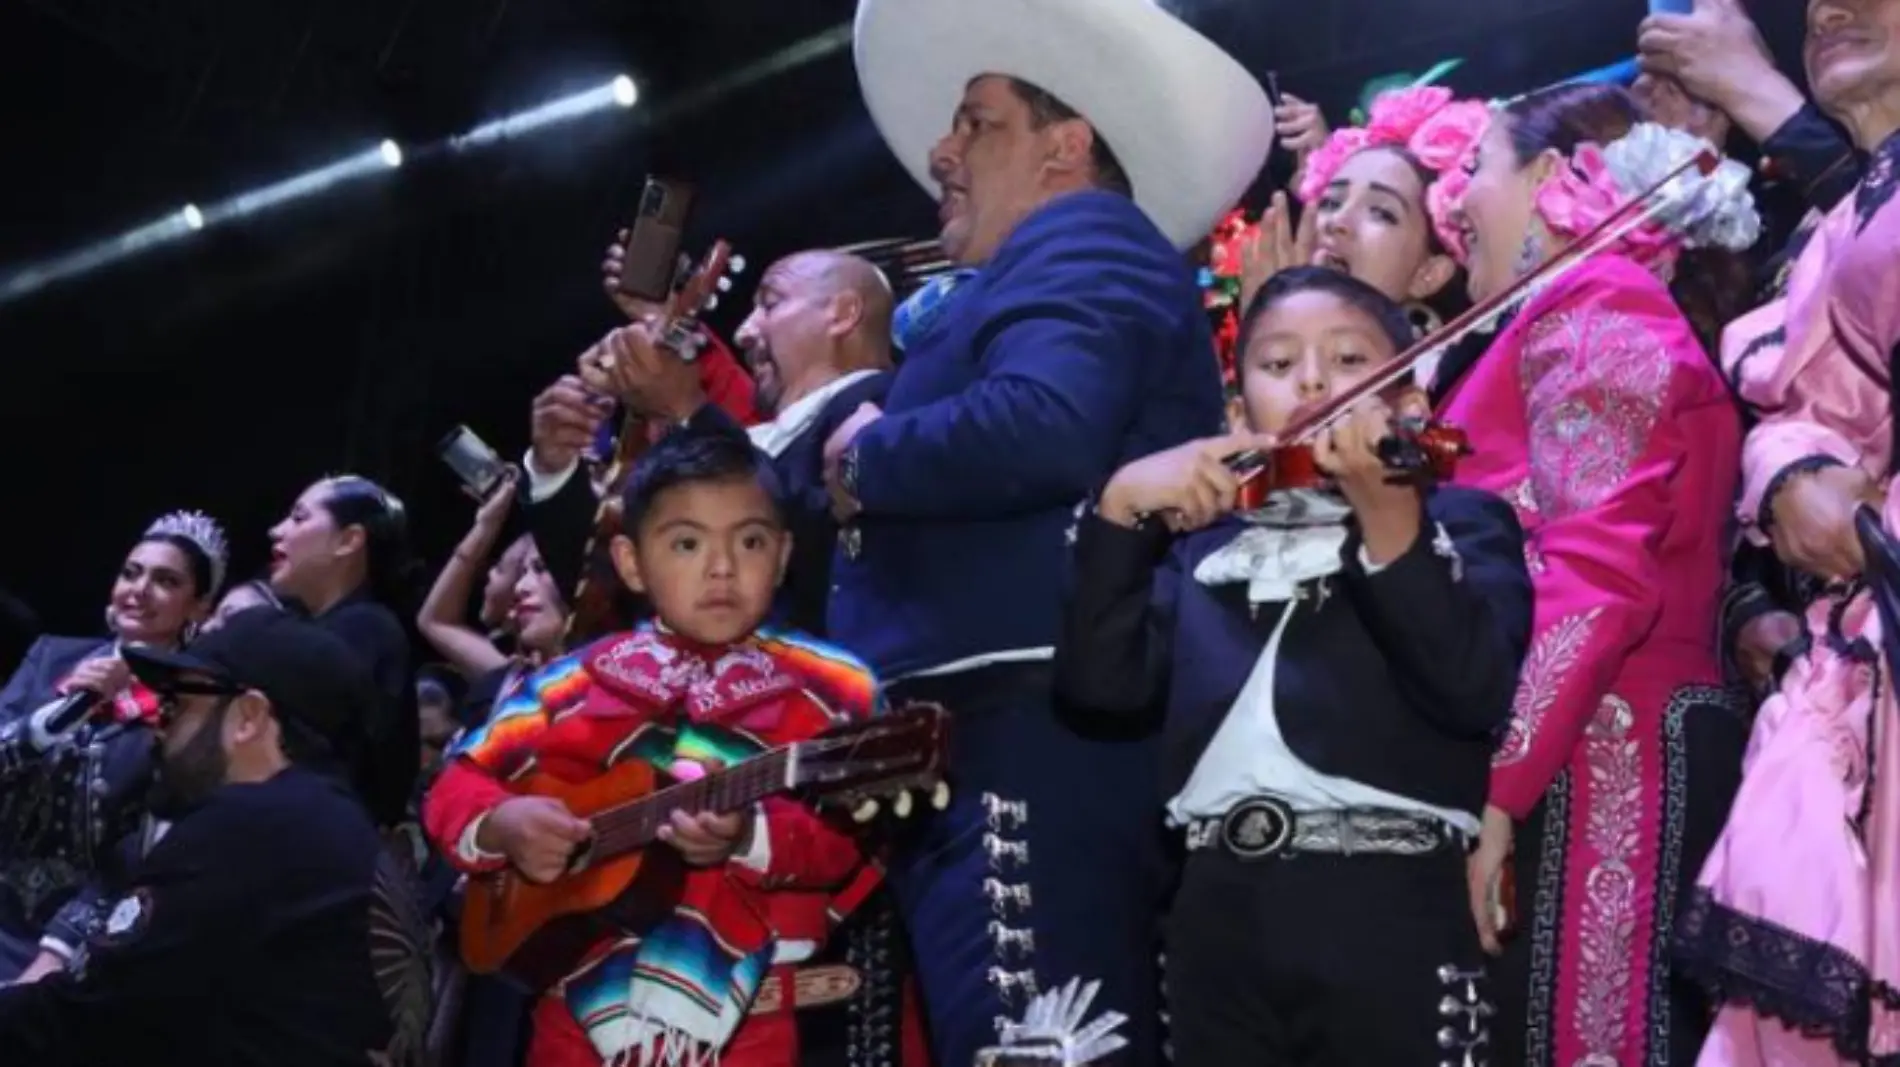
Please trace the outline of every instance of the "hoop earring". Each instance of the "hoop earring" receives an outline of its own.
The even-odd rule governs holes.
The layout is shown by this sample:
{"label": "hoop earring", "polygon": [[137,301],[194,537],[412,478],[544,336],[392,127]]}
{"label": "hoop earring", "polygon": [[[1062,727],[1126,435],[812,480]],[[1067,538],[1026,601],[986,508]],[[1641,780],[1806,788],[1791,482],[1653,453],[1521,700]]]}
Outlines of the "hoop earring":
{"label": "hoop earring", "polygon": [[1513,269],[1515,277],[1522,277],[1528,274],[1544,261],[1545,255],[1544,242],[1534,230],[1526,234]]}
{"label": "hoop earring", "polygon": [[180,646],[189,645],[200,633],[200,624],[195,620],[188,620],[180,630]]}
{"label": "hoop earring", "polygon": [[1442,328],[1443,324],[1442,318],[1427,305],[1419,301],[1410,301],[1401,306],[1414,331],[1415,339],[1421,339]]}

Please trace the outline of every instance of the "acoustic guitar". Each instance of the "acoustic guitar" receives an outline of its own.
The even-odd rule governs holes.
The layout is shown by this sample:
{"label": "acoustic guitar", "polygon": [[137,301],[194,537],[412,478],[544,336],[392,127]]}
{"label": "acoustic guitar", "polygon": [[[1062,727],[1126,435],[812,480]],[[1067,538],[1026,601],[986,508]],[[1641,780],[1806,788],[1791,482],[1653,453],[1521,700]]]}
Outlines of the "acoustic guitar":
{"label": "acoustic guitar", "polygon": [[[567,647],[578,647],[595,638],[626,628],[617,609],[621,587],[604,559],[606,547],[620,531],[620,489],[633,464],[650,445],[655,431],[646,415],[623,404],[617,431],[609,434],[606,426],[589,457],[600,498],[588,543],[583,552],[581,578],[573,593],[566,635]],[[704,342],[697,317],[713,305],[734,257],[729,243],[717,240],[697,267],[686,259],[665,309],[666,321],[658,339],[658,345],[688,363],[696,359]]]}
{"label": "acoustic guitar", "polygon": [[501,973],[534,991],[543,990],[566,978],[603,936],[642,932],[672,913],[686,868],[682,859],[669,847],[648,850],[674,811],[726,813],[745,810],[768,796],[790,793],[810,802],[827,801],[851,807],[876,797],[932,788],[940,783],[948,732],[948,713],[935,705],[917,705],[865,722],[840,726],[811,739],[773,749],[692,782],[672,782],[648,763],[630,759],[589,780],[573,782],[533,773],[506,784],[514,794],[557,798],[592,826],[592,836],[578,847],[564,875],[547,884],[532,883],[513,868],[471,877],[465,891],[459,941],[464,963],[473,973]]}

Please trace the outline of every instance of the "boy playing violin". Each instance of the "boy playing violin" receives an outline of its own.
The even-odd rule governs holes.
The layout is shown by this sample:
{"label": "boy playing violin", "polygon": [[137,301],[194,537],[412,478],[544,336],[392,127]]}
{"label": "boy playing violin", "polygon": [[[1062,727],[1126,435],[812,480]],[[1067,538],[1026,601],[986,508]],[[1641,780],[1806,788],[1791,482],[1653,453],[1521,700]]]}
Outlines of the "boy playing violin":
{"label": "boy playing violin", "polygon": [[[878,686],[862,662],[800,634],[761,629],[791,549],[767,462],[740,430],[693,425],[664,437],[635,464],[623,495],[623,533],[610,546],[615,569],[628,587],[651,598],[657,621],[597,642],[546,666],[496,709],[486,725],[462,740],[424,803],[424,825],[439,848],[468,872],[487,872],[511,864],[533,882],[559,879],[593,831],[555,798],[514,794],[503,783],[528,771],[584,782],[627,758],[642,759],[676,778],[692,778],[873,712]],[[529,1067],[718,1062],[734,1067],[788,1067],[799,1060],[791,1003],[791,965],[810,956],[828,932],[834,892],[865,871],[857,840],[790,797],[772,797],[746,813],[674,813],[659,835],[690,866],[676,905],[656,927],[601,937],[581,966],[543,997],[535,1010]],[[778,982],[780,997],[758,998],[766,982]]]}
{"label": "boy playing violin", "polygon": [[1057,691],[1080,710],[1133,717],[1164,708],[1163,779],[1167,823],[1185,844],[1184,871],[1166,922],[1167,981],[1177,1062],[1192,1064],[1483,1063],[1488,1013],[1480,947],[1466,893],[1465,856],[1479,830],[1495,734],[1507,722],[1530,626],[1531,589],[1518,522],[1505,502],[1481,492],[1400,479],[1381,457],[1381,443],[1395,434],[1392,406],[1416,405],[1415,394],[1367,398],[1311,443],[1315,465],[1332,480],[1326,489],[1275,489],[1260,509],[1237,512],[1240,481],[1225,459],[1276,444],[1273,437],[1394,359],[1412,335],[1401,309],[1364,283],[1332,270],[1296,267],[1269,280],[1244,315],[1231,435],[1186,444],[1124,466],[1077,529],[1075,586],[1057,659]]}

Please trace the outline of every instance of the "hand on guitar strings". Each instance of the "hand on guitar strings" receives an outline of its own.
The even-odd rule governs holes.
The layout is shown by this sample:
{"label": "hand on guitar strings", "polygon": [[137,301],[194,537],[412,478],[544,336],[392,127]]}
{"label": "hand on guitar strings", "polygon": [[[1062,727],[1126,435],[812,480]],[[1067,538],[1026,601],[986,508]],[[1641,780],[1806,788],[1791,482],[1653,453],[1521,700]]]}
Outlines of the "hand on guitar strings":
{"label": "hand on guitar strings", "polygon": [[658,831],[658,839],[673,846],[690,865],[701,867],[715,866],[749,850],[756,816],[752,811],[718,814],[706,812],[691,815],[677,810],[671,813],[669,825],[663,826]]}
{"label": "hand on guitar strings", "polygon": [[592,835],[591,824],[571,813],[561,801],[549,797],[523,796],[509,799],[496,806],[482,822],[476,836],[476,846],[486,852],[503,854],[530,882],[551,883],[566,872],[578,847]]}
{"label": "hand on guitar strings", "polygon": [[[673,846],[689,864],[701,867],[715,866],[748,850],[755,824],[760,821],[751,808],[740,812],[723,813],[703,812],[692,815],[680,809],[670,813],[669,824],[659,827],[658,839]],[[674,773],[681,781],[695,780],[723,769],[726,764],[716,759],[675,762]]]}
{"label": "hand on guitar strings", "polygon": [[707,401],[697,367],[661,346],[656,339],[665,324],[657,317],[614,330],[578,360],[578,374],[590,389],[616,398],[649,418],[684,422]]}

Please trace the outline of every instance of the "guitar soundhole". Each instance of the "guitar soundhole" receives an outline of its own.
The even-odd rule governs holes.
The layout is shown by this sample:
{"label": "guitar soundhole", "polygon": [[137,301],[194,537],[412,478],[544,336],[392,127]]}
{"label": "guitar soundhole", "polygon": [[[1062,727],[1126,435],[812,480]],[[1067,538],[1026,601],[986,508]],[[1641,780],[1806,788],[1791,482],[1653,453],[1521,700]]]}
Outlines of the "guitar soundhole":
{"label": "guitar soundhole", "polygon": [[577,846],[571,856],[567,866],[567,873],[571,875],[584,871],[590,866],[596,852],[596,838],[590,837]]}

